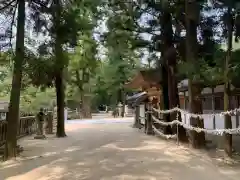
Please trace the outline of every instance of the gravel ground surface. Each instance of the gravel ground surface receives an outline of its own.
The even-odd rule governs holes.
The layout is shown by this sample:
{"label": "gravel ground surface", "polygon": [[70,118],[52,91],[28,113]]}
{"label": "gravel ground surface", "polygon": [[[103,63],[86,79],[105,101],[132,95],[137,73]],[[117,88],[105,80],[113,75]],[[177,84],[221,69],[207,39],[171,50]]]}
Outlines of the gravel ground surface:
{"label": "gravel ground surface", "polygon": [[239,180],[240,174],[240,168],[234,167],[217,166],[207,154],[189,149],[183,146],[177,146],[175,142],[166,141],[152,136],[148,136],[136,129],[131,128],[132,119],[118,119],[106,120],[102,119],[100,124],[95,121],[73,121],[66,123],[67,137],[59,139],[49,135],[46,140],[34,140],[33,137],[27,137],[21,140],[19,144],[24,147],[24,151],[17,160],[0,163],[0,180],[209,180],[213,179],[222,180]]}

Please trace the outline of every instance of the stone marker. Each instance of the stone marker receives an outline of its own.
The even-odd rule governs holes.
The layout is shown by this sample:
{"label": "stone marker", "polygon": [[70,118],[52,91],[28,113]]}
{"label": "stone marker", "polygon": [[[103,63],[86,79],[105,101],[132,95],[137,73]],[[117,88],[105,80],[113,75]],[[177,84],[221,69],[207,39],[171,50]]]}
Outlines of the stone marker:
{"label": "stone marker", "polygon": [[54,134],[53,131],[53,113],[52,112],[48,112],[46,115],[46,119],[47,125],[45,126],[45,130],[46,134]]}
{"label": "stone marker", "polygon": [[35,137],[33,138],[36,139],[45,139],[46,137],[43,132],[44,132],[43,129],[43,125],[45,117],[42,107],[37,115],[36,119],[37,123],[37,133]]}

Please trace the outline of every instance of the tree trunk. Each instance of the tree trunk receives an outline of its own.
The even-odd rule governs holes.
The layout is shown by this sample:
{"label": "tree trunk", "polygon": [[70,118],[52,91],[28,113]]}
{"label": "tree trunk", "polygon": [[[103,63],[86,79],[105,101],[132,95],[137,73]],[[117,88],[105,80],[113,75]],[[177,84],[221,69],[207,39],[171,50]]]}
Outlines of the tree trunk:
{"label": "tree trunk", "polygon": [[[171,79],[171,81],[169,81],[169,85],[171,89],[171,91],[169,91],[169,98],[171,101],[169,99],[170,104],[170,109],[176,107],[180,107],[180,102],[179,97],[177,84],[177,80],[175,74],[177,73],[176,70],[176,63],[175,66],[169,66],[169,79]],[[178,133],[178,139],[183,142],[187,142],[188,140],[187,136],[186,131],[182,126],[179,126],[174,129],[175,133],[179,132]],[[170,117],[172,121],[176,119],[177,114],[178,113],[178,120],[181,121],[182,121],[181,117],[181,113],[180,112],[176,112],[176,113],[172,113]],[[178,131],[176,131],[176,128],[178,128]]]}
{"label": "tree trunk", "polygon": [[[163,108],[164,110],[168,110],[169,108],[169,103],[168,86],[168,73],[166,69],[166,67],[162,66],[162,77],[164,77],[162,81],[162,96],[161,100],[163,100]],[[168,127],[164,127],[164,134],[172,134],[172,131],[170,126],[166,126]],[[168,114],[164,114],[164,119],[166,122],[170,122],[170,115]]]}
{"label": "tree trunk", "polygon": [[57,100],[57,131],[56,133],[57,137],[64,137],[66,136],[65,131],[64,108],[65,104],[64,101],[65,97],[64,90],[63,76],[62,72],[64,71],[60,71],[56,76],[55,84]]}
{"label": "tree trunk", "polygon": [[18,3],[18,14],[17,27],[16,48],[16,55],[14,61],[14,66],[12,82],[12,87],[11,91],[9,107],[9,111],[7,117],[8,126],[7,127],[7,133],[4,158],[6,160],[16,157],[17,153],[16,146],[17,148],[17,129],[19,121],[19,113],[20,95],[22,76],[22,68],[24,60],[24,38],[25,16],[25,0],[19,0]]}
{"label": "tree trunk", "polygon": [[79,77],[79,73],[77,73],[77,77],[78,81],[77,79],[78,83],[79,81],[78,86],[80,95],[81,105],[81,117],[86,119],[90,119],[92,118],[91,109],[91,96],[87,95],[91,92],[90,88],[87,89],[82,86],[84,86],[82,82],[84,82],[78,78]]}
{"label": "tree trunk", "polygon": [[[170,24],[165,24],[166,22],[166,16],[168,15],[170,15],[165,12],[164,13],[160,15],[160,19],[161,33],[162,34],[160,39],[158,40],[163,41],[163,48],[159,48],[159,50],[161,53],[161,57],[158,61],[157,65],[161,73],[160,76],[162,80],[161,86],[162,88],[162,95],[160,99],[161,99],[161,107],[166,110],[169,109],[169,99],[168,94],[169,96],[168,89],[168,78],[169,80],[168,73],[168,67],[165,58],[165,53],[167,49],[171,43],[171,34],[170,34],[166,32],[170,30],[170,33],[171,33],[171,29],[169,25]],[[169,126],[165,127],[164,128],[164,134],[171,134],[172,132],[171,127]],[[164,120],[168,122],[170,121],[170,115],[168,114],[164,114]],[[163,60],[163,64],[162,62]],[[170,35],[170,38],[169,36]]]}
{"label": "tree trunk", "polygon": [[[173,71],[171,71],[172,75],[174,78],[172,83],[174,84],[173,87],[174,85],[174,90],[173,94],[175,95],[176,101],[177,101],[175,106],[181,107],[180,106],[180,99],[178,89],[178,83],[177,79],[175,75],[177,74],[177,62],[178,58],[173,65],[172,67]],[[178,126],[178,139],[183,142],[188,142],[188,139],[186,131],[184,127],[180,126]],[[176,22],[175,26],[176,30],[175,28],[175,33],[179,38],[181,35],[181,30],[179,22]],[[186,102],[185,91],[184,94],[184,107],[186,110]],[[183,121],[182,117],[180,112],[177,113],[179,113],[178,115],[179,119],[177,120],[182,121]]]}
{"label": "tree trunk", "polygon": [[[163,52],[162,54],[164,58],[164,64],[166,68],[166,72],[163,72],[163,76],[165,80],[166,74],[167,74],[166,84],[167,90],[166,88],[167,94],[165,94],[164,99],[166,99],[163,104],[167,104],[167,109],[170,109],[175,107],[179,105],[179,100],[177,84],[176,74],[176,65],[177,61],[176,52],[175,48],[173,44],[173,35],[172,22],[172,18],[171,13],[166,10],[162,13],[161,20],[162,34],[163,48]],[[172,113],[166,116],[167,120],[168,121],[172,121],[176,119],[176,114],[178,113]],[[185,131],[182,127],[180,132],[179,130],[179,136],[181,140],[182,140],[186,139],[186,135]],[[176,133],[176,127],[171,130],[170,126],[166,131],[171,132],[175,131]],[[163,83],[165,84],[164,80]]]}
{"label": "tree trunk", "polygon": [[[188,93],[189,91],[189,96],[190,112],[193,113],[198,114],[202,114],[202,104],[201,95],[202,87],[198,83],[194,84],[190,78],[189,81],[189,86]],[[193,130],[194,131],[190,131],[190,142],[193,148],[197,148],[204,147],[205,145],[205,133],[203,132],[197,133],[197,132]],[[190,124],[195,127],[197,127],[204,128],[203,119],[190,117]]]}
{"label": "tree trunk", "polygon": [[82,107],[82,111],[83,115],[82,113],[83,118],[91,119],[92,118],[91,109],[91,101],[90,96],[84,95],[83,94],[82,104],[83,102]]}
{"label": "tree trunk", "polygon": [[[187,59],[190,64],[193,64],[198,60],[197,55],[198,51],[197,46],[198,48],[197,39],[197,28],[198,18],[200,11],[199,13],[198,2],[195,0],[190,2],[187,0],[185,10],[186,8],[186,55]],[[200,84],[197,82],[193,82],[193,81],[192,77],[190,77],[188,85],[189,101],[190,108],[190,112],[193,113],[202,114],[202,102],[200,98],[202,88]],[[190,131],[190,140],[192,147],[197,148],[198,148],[205,145],[205,134],[203,133],[198,133],[195,131]],[[193,126],[202,128],[204,127],[203,122],[204,121],[198,118],[190,118],[190,124]],[[194,11],[193,8],[197,8]]]}
{"label": "tree trunk", "polygon": [[64,85],[64,63],[63,56],[62,41],[60,29],[61,7],[60,0],[54,0],[55,9],[54,14],[54,23],[56,32],[55,47],[55,57],[56,65],[55,80],[55,84],[57,100],[57,134],[56,132],[57,137],[66,137],[65,130],[64,124],[65,126],[64,119],[64,102],[65,98]]}
{"label": "tree trunk", "polygon": [[[233,28],[233,20],[231,7],[228,7],[228,16],[227,27],[228,31],[227,48],[227,55],[225,61],[225,67],[224,78],[225,82],[224,87],[224,111],[226,111],[230,110],[230,104],[229,100],[230,94],[230,84],[228,76],[229,66],[230,61],[231,57],[232,44]],[[230,134],[224,134],[224,149],[227,156],[231,157],[232,155],[232,135]],[[225,115],[224,121],[225,127],[225,129],[231,129],[232,127],[231,116],[229,115]]]}

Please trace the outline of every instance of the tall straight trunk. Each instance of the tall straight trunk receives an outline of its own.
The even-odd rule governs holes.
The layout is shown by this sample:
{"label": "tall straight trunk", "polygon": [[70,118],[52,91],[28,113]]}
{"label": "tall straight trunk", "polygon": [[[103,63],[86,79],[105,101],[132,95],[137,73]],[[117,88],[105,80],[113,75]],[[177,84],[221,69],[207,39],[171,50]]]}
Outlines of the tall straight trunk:
{"label": "tall straight trunk", "polygon": [[54,14],[54,24],[56,33],[55,48],[55,57],[56,65],[55,80],[55,84],[57,100],[57,134],[56,132],[57,137],[64,137],[66,136],[65,132],[64,113],[64,107],[65,103],[64,102],[65,98],[64,85],[64,62],[63,58],[62,39],[60,30],[61,6],[60,0],[54,0],[55,9]]}
{"label": "tall straight trunk", "polygon": [[[160,98],[161,100],[160,105],[161,103],[161,108],[168,110],[169,108],[168,90],[168,70],[166,62],[164,58],[164,57],[166,50],[167,45],[165,40],[169,39],[165,37],[166,32],[166,28],[162,28],[161,33],[162,34],[161,37],[160,41],[164,41],[164,48],[160,48],[158,49],[161,54],[161,58],[159,58],[157,65],[158,68],[160,72],[160,76],[162,80],[160,85],[162,88],[162,93]],[[167,134],[172,134],[171,127],[167,126],[168,127],[164,128],[164,133]],[[163,115],[164,120],[168,122],[170,121],[170,115],[168,114],[164,114],[166,115]],[[160,22],[161,27],[164,27],[164,21],[162,20],[164,15],[161,14],[159,18],[161,23]]]}
{"label": "tall straight trunk", "polygon": [[[197,40],[197,24],[199,13],[199,6],[197,1],[196,0],[190,1],[186,0],[185,4],[186,14],[186,57],[188,61],[190,64],[194,64],[198,60],[197,56],[198,50],[197,45],[198,47]],[[189,109],[191,113],[202,114],[202,105],[201,94],[202,86],[197,82],[193,82],[192,76],[189,80],[188,84],[189,102],[190,107]],[[205,145],[205,134],[203,133],[198,133],[195,131],[190,131],[190,142],[193,148],[197,148],[201,147]],[[193,126],[202,128],[204,127],[203,120],[198,118],[192,118],[191,116],[190,120],[190,124]]]}
{"label": "tall straight trunk", "polygon": [[92,118],[91,111],[91,99],[90,99],[91,97],[87,95],[84,95],[83,93],[82,102],[82,117],[85,118],[89,119]]}
{"label": "tall straight trunk", "polygon": [[65,133],[64,110],[65,105],[64,101],[65,97],[64,89],[63,76],[62,71],[59,71],[56,76],[55,82],[55,86],[57,99],[57,131],[56,133],[57,137],[65,137],[66,135]]}
{"label": "tall straight trunk", "polygon": [[[228,76],[230,59],[231,59],[232,44],[233,28],[233,22],[232,11],[231,7],[228,7],[228,15],[227,28],[228,32],[227,45],[227,53],[225,61],[225,65],[224,80],[225,81],[224,86],[224,111],[228,111],[230,108],[230,104],[229,100],[230,94],[230,84]],[[224,134],[224,149],[227,156],[231,157],[232,155],[232,135],[230,134]],[[229,115],[225,115],[224,119],[225,129],[231,129],[232,127],[231,116]]]}
{"label": "tall straight trunk", "polygon": [[[169,98],[170,105],[170,109],[176,107],[180,107],[180,102],[178,90],[177,85],[177,80],[175,74],[177,73],[176,70],[176,66],[170,66],[169,69],[169,79],[171,79],[171,81],[169,81],[169,90],[171,87],[171,91],[169,91]],[[187,136],[186,131],[182,126],[178,126],[178,139],[183,142],[187,142],[188,140]],[[181,121],[182,121],[182,117],[180,112],[176,112],[176,113],[172,113],[171,117],[170,115],[171,121],[172,121],[176,119],[177,114],[178,113],[178,120]],[[174,128],[175,134],[176,132],[176,128]]]}
{"label": "tall straight trunk", "polygon": [[121,102],[122,104],[122,89],[120,87],[117,91],[117,103]]}
{"label": "tall straight trunk", "polygon": [[173,75],[174,76],[171,72],[171,67],[169,66],[173,65],[174,67],[175,62],[172,63],[172,60],[176,61],[176,58],[174,57],[172,59],[172,55],[175,56],[170,52],[170,49],[173,49],[173,35],[172,22],[172,18],[170,13],[166,11],[165,10],[161,16],[161,24],[162,30],[161,35],[163,43],[163,50],[162,48],[163,54],[162,52],[163,57],[164,65],[166,69],[166,73],[165,71],[163,75],[164,78],[167,74],[166,86],[167,85],[168,96],[166,97],[168,101],[168,108],[173,108],[175,101],[176,103],[175,96],[173,96],[173,84],[172,80],[174,79]]}
{"label": "tall straight trunk", "polygon": [[[183,142],[188,142],[188,140],[187,133],[185,128],[181,126],[179,127],[178,125],[178,139]],[[176,104],[179,108],[180,106],[180,98],[178,88],[178,81],[176,77],[174,76],[175,78],[173,83],[175,84],[175,91],[174,93],[176,97],[177,102]],[[175,25],[176,29],[175,28],[176,32],[176,34],[179,38],[181,35],[181,26],[178,21],[177,21]],[[177,61],[175,65],[174,63],[172,75],[177,74]],[[183,120],[180,112],[178,112],[179,114],[178,113],[179,117],[178,115],[180,121],[186,121],[186,116],[182,117],[184,118]],[[185,97],[186,92],[184,90],[184,109],[186,109],[186,95]]]}
{"label": "tall straight trunk", "polygon": [[81,113],[81,118],[85,118],[89,119],[92,118],[91,109],[91,97],[86,94],[90,93],[90,87],[87,92],[86,90],[87,89],[82,86],[84,86],[82,82],[83,82],[80,77],[80,75],[79,71],[76,71],[77,82],[79,83],[75,84],[78,86],[80,95],[81,107],[80,105]]}
{"label": "tall straight trunk", "polygon": [[14,61],[14,66],[12,82],[12,86],[10,98],[9,111],[7,117],[8,126],[7,127],[7,136],[6,140],[5,149],[4,159],[7,160],[16,157],[17,153],[16,151],[17,143],[17,130],[19,118],[19,113],[20,95],[22,76],[22,71],[24,59],[24,38],[25,16],[25,0],[19,0],[18,9],[17,31],[15,56]]}
{"label": "tall straight trunk", "polygon": [[[161,74],[162,78],[163,76],[162,83],[162,97],[160,98],[162,102],[159,103],[163,103],[163,106],[162,106],[164,110],[168,110],[169,108],[169,101],[168,84],[168,72],[165,66],[162,66],[161,69],[162,76]],[[164,128],[164,134],[171,134],[172,132],[172,130],[170,126],[166,126],[168,127]],[[170,115],[168,114],[164,114],[164,119],[166,122],[170,122]]]}
{"label": "tall straight trunk", "polygon": [[[164,56],[167,68],[168,80],[168,93],[169,109],[173,108],[180,105],[177,85],[176,72],[176,67],[177,59],[175,49],[173,42],[173,34],[172,17],[170,13],[166,11],[165,11],[162,16],[161,23],[162,21],[162,32],[163,42],[165,47],[164,48],[165,53],[167,52],[166,56],[165,54]],[[183,127],[179,127],[178,136],[179,136],[179,140],[183,141],[187,141],[186,131]],[[170,120],[172,121],[176,119],[177,112],[175,113],[170,114]]]}

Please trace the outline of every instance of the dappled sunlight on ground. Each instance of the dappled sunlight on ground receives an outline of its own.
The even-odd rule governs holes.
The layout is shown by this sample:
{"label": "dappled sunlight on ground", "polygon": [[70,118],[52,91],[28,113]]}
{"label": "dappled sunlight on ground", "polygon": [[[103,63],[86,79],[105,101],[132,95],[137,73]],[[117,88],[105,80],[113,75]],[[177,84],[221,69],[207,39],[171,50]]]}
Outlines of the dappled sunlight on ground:
{"label": "dappled sunlight on ground", "polygon": [[53,136],[49,136],[46,140],[34,140],[32,136],[21,140],[20,144],[24,147],[24,151],[16,161],[10,161],[0,164],[0,180],[184,180],[206,180],[215,178],[219,180],[226,180],[229,175],[234,180],[239,178],[238,170],[232,169],[222,169],[214,166],[207,156],[195,152],[183,146],[177,146],[175,142],[168,142],[152,136],[148,136],[137,130],[130,127],[130,124],[115,124],[93,125],[87,129],[86,125],[83,129],[81,124],[77,125],[70,124],[66,125],[68,137],[59,139]]}
{"label": "dappled sunlight on ground", "polygon": [[[131,175],[123,175],[125,174],[118,176],[114,176],[110,178],[103,178],[100,180],[157,180],[156,177],[151,176],[147,176],[141,175],[143,176]],[[163,177],[160,179],[165,180],[165,179],[168,180],[170,179],[168,177],[167,179]]]}
{"label": "dappled sunlight on ground", "polygon": [[33,170],[19,176],[11,177],[10,177],[5,180],[16,180],[14,179],[22,180],[26,180],[26,176],[29,180],[31,179],[44,180],[58,179],[62,178],[63,175],[67,169],[62,167],[55,167],[49,168],[46,166],[42,166],[38,168]]}

